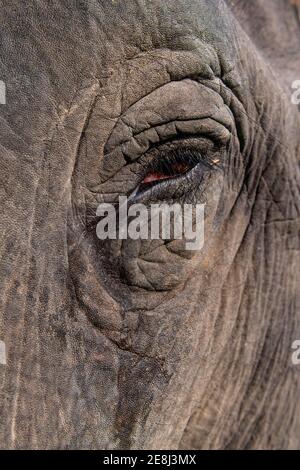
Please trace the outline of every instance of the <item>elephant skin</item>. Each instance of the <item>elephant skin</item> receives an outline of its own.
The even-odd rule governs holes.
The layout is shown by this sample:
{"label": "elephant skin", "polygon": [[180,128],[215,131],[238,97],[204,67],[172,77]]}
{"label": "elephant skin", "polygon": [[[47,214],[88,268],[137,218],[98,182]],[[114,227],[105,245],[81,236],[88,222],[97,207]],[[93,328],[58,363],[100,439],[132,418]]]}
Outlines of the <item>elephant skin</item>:
{"label": "elephant skin", "polygon": [[[296,1],[280,0],[76,0],[1,1],[1,80],[6,84],[6,105],[1,104],[0,217],[1,222],[0,265],[0,339],[5,345],[6,360],[0,364],[1,390],[0,448],[11,449],[294,449],[300,448],[300,369],[291,362],[293,340],[300,339],[299,310],[300,119],[299,107],[291,102],[291,84],[300,77],[300,9]],[[140,180],[140,170],[175,149],[187,152],[190,146],[205,158],[218,162],[214,171],[207,171],[163,192],[163,186],[139,201],[176,200],[205,204],[205,244],[201,251],[187,252],[179,241],[100,241],[96,235],[96,209],[101,202],[115,203],[118,196],[133,192]]]}

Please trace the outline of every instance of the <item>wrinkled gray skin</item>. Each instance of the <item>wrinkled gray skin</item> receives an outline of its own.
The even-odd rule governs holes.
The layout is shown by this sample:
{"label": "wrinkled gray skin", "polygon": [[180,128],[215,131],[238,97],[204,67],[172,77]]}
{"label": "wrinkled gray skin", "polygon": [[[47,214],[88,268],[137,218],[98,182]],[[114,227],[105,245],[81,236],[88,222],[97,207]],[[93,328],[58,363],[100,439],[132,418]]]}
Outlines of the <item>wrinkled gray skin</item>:
{"label": "wrinkled gray skin", "polygon": [[[2,448],[203,449],[296,448],[300,446],[299,412],[300,370],[291,362],[292,342],[300,338],[299,309],[300,120],[298,107],[291,104],[291,83],[300,77],[300,31],[297,7],[287,0],[228,1],[216,0],[147,0],[33,1],[1,0],[1,78],[7,85],[7,105],[1,105],[1,241],[0,270],[1,308],[0,339],[6,342],[7,365],[0,365],[1,389],[0,443]],[[165,190],[159,188],[153,199],[206,203],[205,245],[200,252],[186,252],[180,242],[99,242],[95,230],[95,210],[100,201],[114,201],[119,194],[130,194],[140,182],[140,169],[154,158],[162,158],[172,144],[176,148],[193,145],[205,159],[218,155],[219,168]],[[150,202],[145,195],[140,202]]]}

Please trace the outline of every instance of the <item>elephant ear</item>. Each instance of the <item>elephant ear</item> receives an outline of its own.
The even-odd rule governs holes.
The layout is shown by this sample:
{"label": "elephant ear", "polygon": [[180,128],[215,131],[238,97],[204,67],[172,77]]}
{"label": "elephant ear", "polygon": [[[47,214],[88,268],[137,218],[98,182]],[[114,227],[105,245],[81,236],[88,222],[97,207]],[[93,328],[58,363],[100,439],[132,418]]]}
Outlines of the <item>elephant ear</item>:
{"label": "elephant ear", "polygon": [[300,56],[299,52],[300,48],[300,0],[225,0],[244,31],[249,37],[260,53],[272,68],[282,85],[290,90],[293,82],[300,79]]}

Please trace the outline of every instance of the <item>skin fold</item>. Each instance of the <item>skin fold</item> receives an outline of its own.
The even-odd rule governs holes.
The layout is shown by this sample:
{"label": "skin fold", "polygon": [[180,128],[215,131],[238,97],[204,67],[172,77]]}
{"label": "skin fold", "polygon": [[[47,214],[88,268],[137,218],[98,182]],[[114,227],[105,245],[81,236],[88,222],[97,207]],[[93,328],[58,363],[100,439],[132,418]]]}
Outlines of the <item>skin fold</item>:
{"label": "skin fold", "polygon": [[[0,216],[0,339],[5,342],[8,363],[0,366],[0,448],[17,449],[299,449],[300,419],[299,409],[300,369],[291,362],[293,340],[300,339],[299,311],[300,109],[291,103],[291,84],[300,77],[300,33],[298,5],[287,0],[224,1],[220,0],[103,0],[17,1],[1,1],[1,77],[7,88],[6,105],[1,105]],[[187,251],[180,240],[124,240],[100,241],[96,235],[96,209],[101,202],[115,203],[120,195],[132,195],[132,201],[147,204],[158,202],[205,203],[205,242],[202,251]],[[199,163],[178,178],[160,182],[150,191],[139,191],[142,181],[157,174],[160,162],[193,154]]]}

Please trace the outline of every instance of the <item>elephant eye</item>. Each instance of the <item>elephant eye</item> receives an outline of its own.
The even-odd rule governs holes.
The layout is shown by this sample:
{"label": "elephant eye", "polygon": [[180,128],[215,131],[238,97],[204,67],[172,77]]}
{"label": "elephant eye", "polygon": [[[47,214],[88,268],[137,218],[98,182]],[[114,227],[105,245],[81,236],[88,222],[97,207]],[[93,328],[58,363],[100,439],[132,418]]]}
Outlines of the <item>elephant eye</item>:
{"label": "elephant eye", "polygon": [[151,186],[156,183],[161,181],[166,180],[174,179],[178,177],[183,176],[193,169],[200,161],[199,154],[195,154],[194,152],[189,152],[185,151],[181,153],[173,151],[171,154],[165,155],[153,162],[147,170],[142,181],[141,182],[141,186],[145,188]]}
{"label": "elephant eye", "polygon": [[183,174],[187,172],[191,169],[189,165],[185,163],[173,163],[165,170],[167,171],[153,171],[147,174],[143,181],[142,180],[142,184],[145,184],[150,183],[155,181],[169,179]]}

